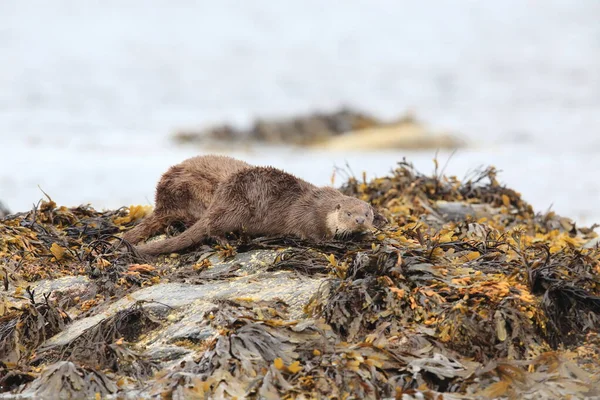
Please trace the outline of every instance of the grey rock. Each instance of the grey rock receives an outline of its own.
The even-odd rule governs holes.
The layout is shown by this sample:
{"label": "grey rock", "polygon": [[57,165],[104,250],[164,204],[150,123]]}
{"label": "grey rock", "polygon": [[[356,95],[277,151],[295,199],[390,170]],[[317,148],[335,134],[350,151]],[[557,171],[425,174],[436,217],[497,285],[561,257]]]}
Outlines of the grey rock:
{"label": "grey rock", "polygon": [[[96,284],[86,276],[66,276],[55,279],[45,279],[29,284],[29,288],[32,292],[35,303],[42,303],[47,295],[50,302],[56,302],[65,309],[72,319],[81,312],[78,307],[71,307],[76,305],[95,296],[97,292]],[[7,298],[17,306],[24,303],[29,302],[28,296],[24,295],[15,296],[11,294],[6,294]],[[14,287],[9,288],[14,290]]]}
{"label": "grey rock", "polygon": [[212,266],[200,272],[198,277],[202,279],[223,279],[232,276],[244,276],[262,271],[273,263],[281,251],[263,250],[237,254],[232,260],[225,261],[221,261],[218,255],[214,254],[207,257],[212,264]]}
{"label": "grey rock", "polygon": [[464,221],[469,217],[477,219],[484,217],[489,218],[498,213],[500,209],[496,209],[486,204],[471,204],[460,202],[437,201],[433,206],[430,206],[424,202],[420,203],[428,212],[428,214],[422,216],[426,223],[432,227],[438,229],[445,224],[449,222],[457,222]]}
{"label": "grey rock", "polygon": [[158,362],[167,363],[171,361],[177,361],[191,353],[190,349],[186,349],[178,346],[167,346],[163,347],[157,347],[150,350],[144,354],[152,361]]}
{"label": "grey rock", "polygon": [[252,301],[266,301],[281,300],[288,304],[289,317],[294,320],[303,316],[303,308],[324,283],[325,277],[308,277],[288,271],[264,272],[264,269],[270,265],[268,260],[273,260],[277,252],[269,251],[255,251],[238,255],[231,261],[213,264],[212,271],[229,271],[234,264],[238,264],[247,275],[234,277],[227,280],[209,281],[203,284],[173,283],[164,283],[140,289],[115,302],[99,313],[73,322],[68,328],[46,341],[40,351],[54,347],[67,345],[86,332],[90,328],[139,302],[143,302],[141,306],[156,309],[168,310],[169,321],[176,321],[165,325],[148,335],[139,343],[149,347],[167,345],[175,338],[195,338],[209,333],[200,331],[195,328],[207,312],[215,307],[218,301],[234,299],[248,299]]}
{"label": "grey rock", "polygon": [[36,302],[42,301],[45,294],[46,295],[50,295],[50,300],[59,300],[65,297],[73,298],[78,297],[93,297],[95,294],[91,287],[94,283],[86,276],[77,275],[79,276],[68,276],[51,280],[50,279],[38,281],[31,287],[34,291]]}
{"label": "grey rock", "polygon": [[435,206],[438,213],[444,220],[456,222],[461,221],[465,219],[469,216],[475,217],[477,213],[475,209],[471,205],[459,202],[452,202],[438,201]]}

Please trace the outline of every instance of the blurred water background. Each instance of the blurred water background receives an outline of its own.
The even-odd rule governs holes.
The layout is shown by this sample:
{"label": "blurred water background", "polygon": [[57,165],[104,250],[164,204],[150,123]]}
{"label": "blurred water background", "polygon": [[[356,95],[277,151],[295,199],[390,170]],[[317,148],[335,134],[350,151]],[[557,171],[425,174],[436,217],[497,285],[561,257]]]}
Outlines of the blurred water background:
{"label": "blurred water background", "polygon": [[[38,185],[59,204],[74,205],[90,202],[95,208],[112,208],[132,204],[152,204],[155,183],[168,166],[205,151],[201,148],[175,146],[169,137],[178,128],[225,122],[246,126],[256,117],[290,116],[319,110],[330,111],[346,104],[385,118],[395,118],[409,109],[433,128],[454,131],[471,146],[458,151],[449,162],[445,173],[461,176],[479,166],[493,164],[501,170],[500,180],[518,191],[541,212],[551,206],[555,211],[587,224],[600,221],[600,189],[600,0],[464,1],[249,1],[132,0],[124,1],[21,0],[0,2],[0,199],[13,211],[26,211],[43,196]],[[349,165],[357,175],[366,170],[368,177],[385,175],[404,155],[424,172],[432,172],[435,150],[333,153],[285,148],[273,149],[259,148],[249,152],[233,151],[229,153],[256,164],[273,164],[319,184],[328,184],[334,167]],[[439,158],[444,165],[450,153],[441,151]]]}

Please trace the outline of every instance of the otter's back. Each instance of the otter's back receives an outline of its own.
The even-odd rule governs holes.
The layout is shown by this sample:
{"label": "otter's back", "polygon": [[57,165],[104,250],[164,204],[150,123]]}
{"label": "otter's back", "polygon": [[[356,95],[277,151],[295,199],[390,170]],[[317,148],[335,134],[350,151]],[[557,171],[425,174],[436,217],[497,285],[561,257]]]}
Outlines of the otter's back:
{"label": "otter's back", "polygon": [[225,198],[233,200],[241,207],[246,207],[250,209],[253,218],[263,221],[270,216],[275,217],[286,215],[290,207],[315,187],[313,185],[293,175],[272,167],[252,167],[238,172],[231,176],[222,187],[223,191],[221,195]]}
{"label": "otter's back", "polygon": [[156,208],[160,213],[169,210],[176,212],[186,208],[194,215],[198,217],[208,205],[212,199],[216,187],[236,172],[251,167],[248,163],[225,156],[208,155],[194,157],[186,160],[181,163],[171,167],[161,178],[156,189]]}
{"label": "otter's back", "polygon": [[207,155],[203,156],[192,157],[181,164],[184,170],[192,176],[215,182],[221,182],[223,181],[233,174],[241,170],[252,167],[251,165],[243,161],[226,156],[216,155]]}

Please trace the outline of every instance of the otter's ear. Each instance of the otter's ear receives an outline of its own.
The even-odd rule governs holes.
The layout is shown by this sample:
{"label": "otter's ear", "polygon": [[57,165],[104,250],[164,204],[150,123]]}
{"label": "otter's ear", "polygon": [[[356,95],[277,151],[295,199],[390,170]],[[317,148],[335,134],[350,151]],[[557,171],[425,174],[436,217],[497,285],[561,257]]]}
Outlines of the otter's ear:
{"label": "otter's ear", "polygon": [[341,209],[341,205],[342,204],[338,203],[335,208],[336,210],[340,210]]}

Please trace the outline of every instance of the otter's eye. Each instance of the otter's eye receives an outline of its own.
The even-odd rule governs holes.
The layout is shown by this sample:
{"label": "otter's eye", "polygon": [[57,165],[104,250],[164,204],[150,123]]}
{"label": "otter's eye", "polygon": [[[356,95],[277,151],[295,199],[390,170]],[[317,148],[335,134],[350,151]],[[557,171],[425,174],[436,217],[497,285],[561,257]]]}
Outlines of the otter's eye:
{"label": "otter's eye", "polygon": [[347,215],[350,216],[351,216],[351,212],[347,212]]}

